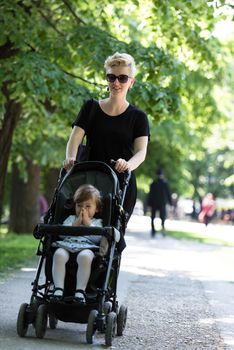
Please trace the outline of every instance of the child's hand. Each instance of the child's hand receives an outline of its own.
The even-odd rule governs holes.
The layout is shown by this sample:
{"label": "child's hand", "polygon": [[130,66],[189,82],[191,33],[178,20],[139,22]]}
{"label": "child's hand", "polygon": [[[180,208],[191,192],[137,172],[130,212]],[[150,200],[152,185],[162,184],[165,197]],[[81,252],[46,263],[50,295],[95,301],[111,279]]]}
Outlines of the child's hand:
{"label": "child's hand", "polygon": [[74,226],[78,226],[82,225],[83,220],[82,211],[81,212],[78,218],[74,221],[72,225]]}
{"label": "child's hand", "polygon": [[91,219],[89,218],[87,210],[83,209],[82,208],[83,214],[81,215],[83,215],[82,219],[83,217],[83,223],[82,221],[83,225],[88,226],[90,226],[91,222]]}

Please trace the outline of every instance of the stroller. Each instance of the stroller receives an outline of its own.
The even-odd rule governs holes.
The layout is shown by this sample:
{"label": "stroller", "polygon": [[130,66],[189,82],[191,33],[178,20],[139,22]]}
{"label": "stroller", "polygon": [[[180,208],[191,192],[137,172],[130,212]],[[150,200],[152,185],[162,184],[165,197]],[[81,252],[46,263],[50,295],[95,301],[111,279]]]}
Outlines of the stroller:
{"label": "stroller", "polygon": [[[118,276],[120,267],[121,253],[125,246],[124,237],[126,222],[126,217],[123,207],[124,198],[131,174],[127,171],[124,175],[124,185],[121,191],[117,176],[113,170],[106,164],[102,162],[91,161],[87,162],[76,163],[68,173],[63,169],[61,169],[57,187],[55,191],[54,197],[43,224],[38,224],[34,230],[34,237],[40,240],[36,254],[40,257],[35,278],[32,284],[32,295],[29,303],[23,303],[20,307],[17,320],[17,332],[20,337],[24,337],[31,323],[34,327],[37,338],[43,338],[46,332],[48,320],[51,329],[56,329],[58,321],[87,324],[86,333],[87,343],[92,344],[95,331],[105,333],[105,346],[111,346],[115,334],[122,336],[126,324],[127,316],[127,307],[123,305],[119,307],[116,293]],[[55,250],[52,244],[58,236],[66,234],[72,236],[103,235],[108,239],[109,247],[106,256],[101,258],[94,250],[95,257],[93,261],[91,275],[86,290],[86,303],[82,305],[78,303],[61,301],[52,302],[50,298],[54,287],[52,273],[53,254]],[[81,184],[93,184],[102,193],[102,213],[103,227],[67,226],[62,225],[65,218],[72,214],[71,203],[75,191]],[[75,289],[75,279],[77,264],[72,257],[66,265],[66,274],[64,290],[64,294],[71,296]],[[45,280],[39,277],[44,266]]]}

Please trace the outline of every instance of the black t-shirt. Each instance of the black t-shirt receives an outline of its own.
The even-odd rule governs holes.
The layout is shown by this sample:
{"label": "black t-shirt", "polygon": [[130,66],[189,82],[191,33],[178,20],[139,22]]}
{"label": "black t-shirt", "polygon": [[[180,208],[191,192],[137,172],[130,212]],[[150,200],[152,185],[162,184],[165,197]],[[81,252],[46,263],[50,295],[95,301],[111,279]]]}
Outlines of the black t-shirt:
{"label": "black t-shirt", "polygon": [[[84,130],[89,140],[90,152],[90,160],[102,161],[110,165],[110,160],[112,159],[116,160],[121,157],[127,161],[133,156],[133,143],[135,138],[142,136],[149,136],[149,126],[146,114],[141,110],[130,104],[126,110],[121,114],[117,116],[109,116],[102,110],[97,100],[88,100],[82,107],[76,119],[73,124],[73,126],[79,126]],[[90,113],[93,103],[95,103],[95,112],[90,121]]]}
{"label": "black t-shirt", "polygon": [[[149,136],[149,126],[147,117],[145,113],[136,107],[130,104],[126,110],[121,114],[117,116],[110,116],[103,112],[98,102],[98,101],[92,99],[87,101],[82,107],[76,119],[71,126],[80,126],[85,132],[89,141],[89,161],[102,161],[109,165],[111,159],[115,160],[122,158],[128,161],[133,156],[133,143],[135,138],[142,136]],[[124,201],[124,208],[130,217],[136,201],[137,192],[135,175],[133,171],[131,177]],[[123,188],[124,178],[124,174],[116,172],[120,182],[120,187]]]}

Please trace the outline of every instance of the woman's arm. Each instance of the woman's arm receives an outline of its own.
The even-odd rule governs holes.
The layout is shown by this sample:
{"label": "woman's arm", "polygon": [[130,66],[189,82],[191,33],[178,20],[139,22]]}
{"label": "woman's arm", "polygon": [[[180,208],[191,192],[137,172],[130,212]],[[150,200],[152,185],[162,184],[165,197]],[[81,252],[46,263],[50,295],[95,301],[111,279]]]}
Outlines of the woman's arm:
{"label": "woman's arm", "polygon": [[136,169],[145,159],[147,151],[148,140],[148,136],[141,136],[143,137],[139,137],[134,140],[133,151],[134,155],[133,156],[128,162],[128,169],[131,171]]}
{"label": "woman's arm", "polygon": [[77,126],[74,126],[71,133],[67,144],[66,151],[66,158],[64,162],[64,168],[67,170],[69,170],[73,165],[76,158],[78,147],[81,143],[85,134],[85,131],[81,128]]}
{"label": "woman's arm", "polygon": [[138,137],[134,140],[133,149],[133,153],[134,153],[133,157],[126,161],[125,160],[121,158],[116,161],[115,168],[118,172],[123,172],[127,170],[133,171],[134,170],[145,160],[147,150],[148,140],[148,136],[140,136],[142,137]]}

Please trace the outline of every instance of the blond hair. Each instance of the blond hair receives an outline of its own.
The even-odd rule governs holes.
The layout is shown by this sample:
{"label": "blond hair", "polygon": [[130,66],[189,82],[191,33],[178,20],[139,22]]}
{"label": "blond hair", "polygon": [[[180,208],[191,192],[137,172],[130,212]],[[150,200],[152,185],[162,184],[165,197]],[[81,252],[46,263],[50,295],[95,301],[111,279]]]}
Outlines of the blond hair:
{"label": "blond hair", "polygon": [[131,77],[134,77],[136,73],[136,67],[134,58],[130,55],[126,53],[121,53],[117,52],[112,55],[107,57],[106,61],[105,59],[104,67],[107,72],[108,68],[119,66],[129,67],[131,73]]}

